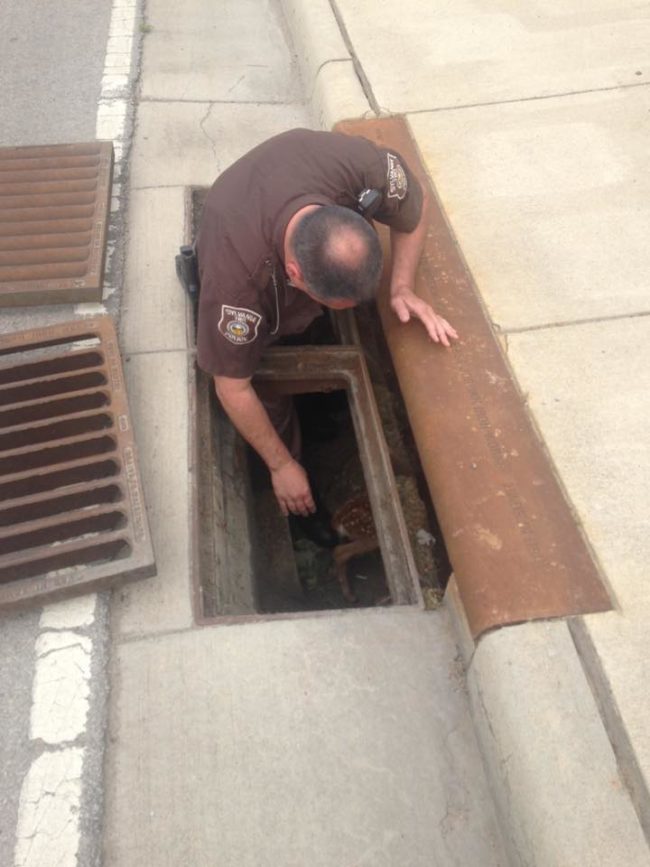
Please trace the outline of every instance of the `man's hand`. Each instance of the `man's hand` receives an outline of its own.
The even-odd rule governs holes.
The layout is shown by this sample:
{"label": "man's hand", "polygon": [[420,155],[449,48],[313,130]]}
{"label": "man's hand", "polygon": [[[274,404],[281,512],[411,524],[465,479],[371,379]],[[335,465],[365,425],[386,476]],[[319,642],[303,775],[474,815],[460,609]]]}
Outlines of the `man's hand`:
{"label": "man's hand", "polygon": [[406,323],[413,316],[422,322],[432,340],[446,347],[450,347],[450,339],[458,339],[458,334],[448,321],[436,314],[432,307],[409,289],[404,289],[391,294],[391,307],[401,322]]}
{"label": "man's hand", "polygon": [[311,492],[307,474],[301,465],[296,461],[292,459],[275,470],[271,471],[272,486],[282,512],[285,517],[290,513],[306,516],[316,511],[315,504]]}

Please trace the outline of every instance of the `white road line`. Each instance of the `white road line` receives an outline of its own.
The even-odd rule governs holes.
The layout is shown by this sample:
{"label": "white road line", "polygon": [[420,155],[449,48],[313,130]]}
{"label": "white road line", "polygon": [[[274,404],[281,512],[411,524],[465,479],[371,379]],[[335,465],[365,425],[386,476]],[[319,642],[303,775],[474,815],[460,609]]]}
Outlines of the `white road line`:
{"label": "white road line", "polygon": [[30,736],[32,740],[41,740],[50,745],[73,742],[85,732],[89,706],[92,644],[88,637],[71,631],[46,632],[40,634],[36,642],[36,654],[37,658],[34,681],[30,725]]}
{"label": "white road line", "polygon": [[95,594],[88,594],[53,605],[46,606],[41,613],[40,624],[41,629],[72,629],[88,627],[94,623],[97,598]]}
{"label": "white road line", "polygon": [[[115,160],[109,236],[114,225],[113,216],[121,210],[121,166],[128,129],[129,115],[131,103],[130,98],[132,56],[136,29],[137,0],[114,0],[112,10],[96,123],[96,139],[101,140],[112,140]],[[103,304],[77,304],[74,309],[76,316],[94,316],[107,312]],[[107,246],[106,272],[115,249],[114,241],[109,240]],[[104,285],[104,298],[108,298],[115,291],[115,287]]]}
{"label": "white road line", "polygon": [[[80,817],[85,750],[78,742],[85,735],[89,705],[93,644],[89,636],[79,633],[94,625],[97,596],[92,594],[45,607],[40,618],[40,631],[35,644],[36,662],[30,719],[30,739],[48,746],[32,763],[24,779],[19,800],[14,867],[77,867],[80,841]],[[109,232],[116,227],[115,219],[121,208],[121,166],[129,125],[132,53],[136,29],[137,0],[114,0],[96,121],[96,139],[114,141],[115,163]],[[75,305],[75,314],[93,316],[107,311],[103,304]],[[108,242],[107,266],[115,254],[115,243]],[[105,299],[116,290],[114,286],[104,286]]]}
{"label": "white road line", "polygon": [[76,864],[79,845],[79,817],[81,797],[81,778],[83,766],[83,749],[73,747],[53,752],[45,752],[33,762],[25,778],[21,791],[14,863],[14,867],[71,867]]}

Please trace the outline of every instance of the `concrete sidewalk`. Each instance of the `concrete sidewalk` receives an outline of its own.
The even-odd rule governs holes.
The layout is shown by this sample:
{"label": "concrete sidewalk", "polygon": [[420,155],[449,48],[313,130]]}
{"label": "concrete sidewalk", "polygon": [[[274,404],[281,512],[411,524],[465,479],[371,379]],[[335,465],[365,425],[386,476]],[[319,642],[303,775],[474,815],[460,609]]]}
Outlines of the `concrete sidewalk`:
{"label": "concrete sidewalk", "polygon": [[[521,15],[477,11],[477,3],[405,2],[398,7],[347,0],[284,0],[281,10],[258,0],[186,3],[181,18],[168,0],[150,0],[130,182],[129,243],[122,340],[159,570],[159,578],[127,588],[114,600],[111,735],[107,758],[106,865],[402,865],[646,865],[649,829],[646,643],[650,598],[641,579],[650,548],[643,528],[650,483],[644,421],[648,373],[648,181],[643,158],[650,98],[642,54],[648,42],[648,20],[606,3],[587,15],[579,5],[520,4]],[[488,635],[476,646],[462,634],[462,612],[451,594],[440,612],[395,609],[231,626],[195,627],[190,603],[187,464],[188,359],[183,304],[170,265],[170,253],[184,239],[183,187],[208,183],[234,159],[271,134],[296,125],[331,127],[337,120],[381,111],[407,114],[414,136],[565,486],[610,581],[618,607],[606,615],[512,627]],[[457,625],[466,670],[464,675],[450,621]]]}
{"label": "concrete sidewalk", "polygon": [[180,27],[173,5],[161,0],[148,3],[148,23],[154,28],[144,41],[141,92],[131,163],[129,237],[121,341],[159,572],[155,579],[126,587],[113,598],[111,719],[106,772],[105,865],[287,865],[425,865],[508,864],[472,723],[459,650],[447,613],[394,608],[331,613],[312,617],[209,627],[195,626],[190,598],[188,403],[192,358],[186,345],[184,303],[169,258],[184,236],[184,189],[189,184],[209,184],[220,170],[259,141],[283,129],[311,123],[277,9],[258,2],[232,4],[226,15],[207,2],[187,8]]}
{"label": "concrete sidewalk", "polygon": [[[352,102],[356,113],[405,113],[443,205],[557,469],[610,583],[616,610],[563,623],[525,625],[503,630],[466,649],[476,720],[504,820],[520,863],[649,863],[641,832],[650,832],[648,709],[648,632],[650,600],[644,573],[650,550],[647,531],[649,472],[647,425],[650,390],[650,320],[647,143],[650,130],[647,52],[650,18],[634,4],[599,4],[587,11],[582,4],[516,4],[506,12],[495,3],[425,3],[409,0],[397,9],[349,0],[308,5],[287,0],[285,7],[303,59],[303,74],[317,96],[328,67],[335,67],[348,101],[335,99],[319,109],[329,125],[342,118]],[[611,826],[600,850],[583,848],[598,833],[620,781],[629,795],[628,824]],[[602,779],[584,778],[584,769],[602,764]],[[608,740],[614,753],[594,740],[595,734]],[[615,753],[620,779],[610,777]],[[591,692],[599,710],[587,710]]]}

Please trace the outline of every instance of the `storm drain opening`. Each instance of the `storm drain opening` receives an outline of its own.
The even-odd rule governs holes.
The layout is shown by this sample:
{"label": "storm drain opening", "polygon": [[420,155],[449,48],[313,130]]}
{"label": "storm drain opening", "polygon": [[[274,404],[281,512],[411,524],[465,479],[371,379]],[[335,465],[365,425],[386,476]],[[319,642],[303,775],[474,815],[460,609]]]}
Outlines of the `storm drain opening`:
{"label": "storm drain opening", "polygon": [[[311,543],[296,523],[283,518],[270,485],[268,471],[237,434],[216,399],[210,378],[197,370],[193,461],[195,469],[194,570],[198,620],[207,623],[223,617],[260,615],[394,604],[423,604],[436,608],[443,592],[429,513],[415,476],[400,456],[401,445],[395,439],[395,455],[385,442],[383,425],[362,351],[353,345],[278,347],[267,351],[254,381],[268,384],[281,393],[294,395],[304,434],[303,462],[337,528],[345,532],[340,548],[326,549]],[[350,601],[338,579],[337,565],[345,569],[354,601]],[[346,544],[360,541],[360,551],[344,549]]]}
{"label": "storm drain opening", "polygon": [[119,580],[133,579],[155,574],[154,564],[116,335],[111,319],[107,316],[88,321],[68,323],[0,337],[0,611],[31,602],[48,601],[76,593],[105,588]]}

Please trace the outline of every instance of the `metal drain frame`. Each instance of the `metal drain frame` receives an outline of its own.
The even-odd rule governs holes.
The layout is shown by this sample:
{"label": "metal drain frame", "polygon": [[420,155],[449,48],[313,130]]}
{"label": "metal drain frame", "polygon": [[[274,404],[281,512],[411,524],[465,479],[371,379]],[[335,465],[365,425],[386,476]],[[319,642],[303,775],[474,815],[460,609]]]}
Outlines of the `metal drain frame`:
{"label": "metal drain frame", "polygon": [[[156,570],[137,462],[136,446],[129,415],[122,365],[114,325],[109,315],[0,336],[0,421],[8,421],[5,431],[10,447],[0,451],[0,459],[10,472],[0,477],[0,485],[8,490],[0,511],[5,522],[0,530],[0,546],[5,540],[8,550],[0,555],[0,610],[8,610],[32,602],[45,602],[153,575]],[[58,409],[59,405],[89,395],[89,388],[69,388],[70,383],[56,384],[71,373],[79,379],[80,367],[74,364],[90,354],[100,357],[89,364],[93,372],[92,392],[100,401],[92,411],[102,415],[102,427],[69,437],[68,426],[93,413]],[[101,549],[102,545],[115,552],[114,559],[66,565],[65,560],[83,550]],[[90,494],[101,486],[112,488],[107,501],[78,504],[75,498]],[[4,363],[8,356],[40,349],[51,350],[38,358]],[[52,541],[55,526],[80,526],[79,534]],[[64,455],[59,463],[47,463],[47,449],[52,456],[56,450],[79,450],[79,457]],[[83,443],[104,438],[106,447],[83,456]],[[10,438],[31,435],[33,443],[17,448]],[[38,539],[40,533],[44,541],[20,549],[20,538]],[[38,391],[39,382],[43,384],[40,395],[24,400],[31,385]],[[11,462],[23,459],[24,469],[11,473]],[[99,340],[95,347],[73,345],[87,339]],[[48,426],[56,431],[49,441],[40,435]],[[119,517],[114,526],[104,526],[107,514]],[[46,572],[40,565],[59,561],[63,563]],[[42,378],[28,376],[37,367],[42,368]],[[47,404],[58,404],[53,416],[47,414]],[[57,512],[52,503],[73,506]],[[85,539],[84,531],[96,534]],[[64,353],[56,349],[68,345]],[[66,484],[57,487],[58,478]],[[128,556],[116,556],[125,550]]]}
{"label": "metal drain frame", "polygon": [[[366,364],[361,350],[352,346],[293,346],[271,348],[265,353],[253,380],[272,382],[278,390],[288,394],[295,394],[346,389],[366,485],[378,533],[380,548],[390,594],[394,604],[424,607],[418,576],[402,512],[394,476]],[[212,485],[198,482],[198,472],[203,477],[210,472],[214,445],[210,434],[209,399],[212,380],[195,367],[196,388],[190,387],[193,424],[192,437],[192,460],[194,483],[192,510],[193,561],[192,565],[196,622],[205,625],[217,622],[233,622],[285,617],[313,616],[328,612],[310,611],[305,613],[221,615],[207,616],[203,613],[200,570],[205,567],[202,558],[209,548],[205,536],[212,515],[216,515]]]}
{"label": "metal drain frame", "polygon": [[96,302],[101,300],[113,170],[113,144],[109,141],[95,141],[88,143],[26,147],[0,148],[0,307],[30,306],[48,304]]}

